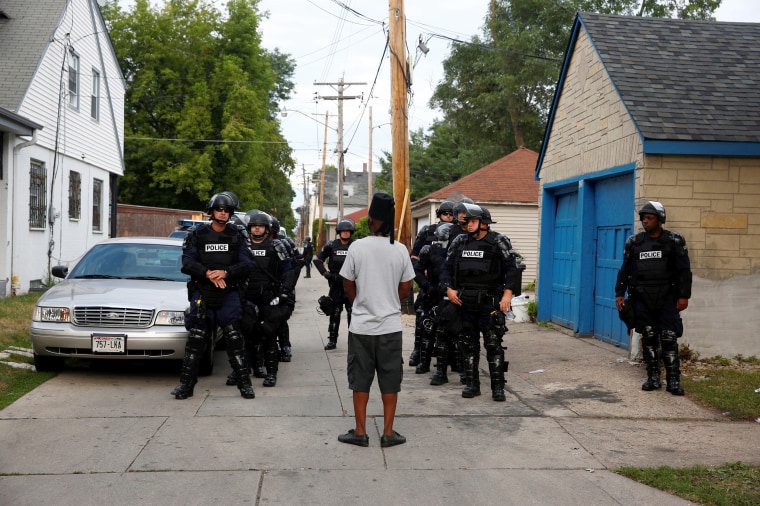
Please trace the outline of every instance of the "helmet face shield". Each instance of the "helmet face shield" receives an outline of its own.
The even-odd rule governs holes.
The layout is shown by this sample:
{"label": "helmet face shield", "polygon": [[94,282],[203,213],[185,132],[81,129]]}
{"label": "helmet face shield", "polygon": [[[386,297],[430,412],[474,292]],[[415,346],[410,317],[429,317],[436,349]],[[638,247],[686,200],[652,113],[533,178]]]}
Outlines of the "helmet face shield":
{"label": "helmet face shield", "polygon": [[225,211],[231,214],[234,212],[237,207],[237,197],[233,198],[228,194],[231,192],[221,192],[212,196],[207,205],[206,211],[209,215],[216,209]]}

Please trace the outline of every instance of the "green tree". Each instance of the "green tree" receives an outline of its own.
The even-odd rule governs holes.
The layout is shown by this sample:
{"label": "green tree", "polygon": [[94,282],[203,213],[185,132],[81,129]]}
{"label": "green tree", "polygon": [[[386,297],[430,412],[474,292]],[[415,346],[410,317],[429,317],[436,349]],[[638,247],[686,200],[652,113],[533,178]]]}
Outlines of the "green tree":
{"label": "green tree", "polygon": [[259,24],[258,0],[229,0],[224,16],[213,5],[201,0],[165,0],[162,6],[153,6],[149,0],[136,0],[132,10],[124,10],[113,1],[104,7],[103,12],[126,81],[125,110],[125,174],[120,183],[119,200],[127,203],[189,209],[202,208],[213,193],[222,190],[232,190],[240,197],[242,210],[257,208],[276,215],[286,229],[291,229],[296,222],[290,206],[295,194],[287,178],[295,169],[291,150],[281,133],[276,114],[277,102],[287,98],[292,89],[293,60],[277,51],[269,53],[262,48]]}

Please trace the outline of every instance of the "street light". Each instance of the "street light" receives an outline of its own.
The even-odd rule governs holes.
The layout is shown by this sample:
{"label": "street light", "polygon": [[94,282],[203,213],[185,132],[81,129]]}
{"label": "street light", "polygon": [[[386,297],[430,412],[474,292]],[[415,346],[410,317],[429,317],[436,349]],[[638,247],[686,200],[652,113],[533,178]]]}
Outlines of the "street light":
{"label": "street light", "polygon": [[289,110],[284,107],[280,111],[280,115],[283,117],[287,117],[288,113],[293,112],[297,113],[321,125],[331,129],[337,132],[337,128],[332,127],[313,117],[309,114],[304,113],[298,110]]}

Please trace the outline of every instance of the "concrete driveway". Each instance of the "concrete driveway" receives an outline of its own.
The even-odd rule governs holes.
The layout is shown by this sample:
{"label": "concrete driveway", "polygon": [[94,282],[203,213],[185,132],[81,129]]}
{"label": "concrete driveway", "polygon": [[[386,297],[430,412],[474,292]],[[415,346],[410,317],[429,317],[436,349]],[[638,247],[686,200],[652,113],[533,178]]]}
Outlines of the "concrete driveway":
{"label": "concrete driveway", "polygon": [[[445,386],[430,387],[428,374],[418,375],[406,366],[395,426],[409,443],[386,449],[379,448],[383,410],[375,384],[368,411],[369,449],[340,444],[336,437],[353,426],[351,391],[347,388],[345,316],[336,351],[325,352],[327,318],[316,313],[316,298],[326,292],[326,281],[317,277],[299,280],[298,305],[290,323],[294,351],[293,362],[281,364],[276,388],[263,388],[260,379],[254,380],[256,399],[244,400],[235,388],[223,384],[229,369],[224,351],[217,351],[214,375],[201,378],[192,398],[179,402],[168,394],[178,381],[177,366],[102,364],[63,372],[0,412],[0,504],[17,505],[237,504],[456,505],[468,504],[663,505],[688,503],[610,472],[619,466],[686,466],[740,461],[760,465],[760,424],[722,422],[720,415],[696,406],[688,397],[675,397],[663,391],[641,392],[645,368],[628,360],[627,350],[527,323],[512,324],[505,339],[509,363],[507,403],[492,402],[488,390],[487,370],[481,370],[482,396],[464,400],[456,373]],[[405,316],[405,347],[407,356],[413,345],[412,319]]]}

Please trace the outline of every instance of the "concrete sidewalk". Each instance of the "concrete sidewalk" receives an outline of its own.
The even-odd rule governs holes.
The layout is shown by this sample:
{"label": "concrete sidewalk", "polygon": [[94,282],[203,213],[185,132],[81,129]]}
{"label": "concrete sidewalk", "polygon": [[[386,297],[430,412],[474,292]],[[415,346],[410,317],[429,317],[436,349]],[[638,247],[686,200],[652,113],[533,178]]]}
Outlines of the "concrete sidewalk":
{"label": "concrete sidewalk", "polygon": [[[383,424],[379,391],[373,385],[368,412],[369,449],[340,444],[336,436],[353,427],[352,398],[346,379],[346,325],[344,316],[337,350],[325,352],[327,318],[316,313],[316,299],[328,289],[323,278],[300,279],[297,292],[298,305],[290,323],[294,353],[293,362],[281,364],[276,388],[263,388],[260,379],[253,380],[257,398],[247,401],[223,382],[229,370],[223,350],[217,353],[214,375],[201,378],[193,397],[181,402],[168,395],[178,379],[177,368],[103,363],[64,372],[0,412],[0,504],[164,504],[397,504],[434,505],[491,504],[646,505],[689,504],[682,500],[611,473],[618,466],[686,466],[740,461],[760,465],[760,424],[720,422],[720,415],[696,406],[688,397],[675,397],[663,391],[641,392],[644,368],[627,360],[627,350],[526,323],[512,324],[505,338],[509,363],[507,403],[491,401],[486,370],[481,369],[482,396],[464,400],[456,373],[445,386],[430,387],[428,374],[417,375],[407,366],[394,427],[409,440],[405,445],[384,449],[378,444]],[[405,317],[405,356],[412,349],[413,337],[412,319]]]}

